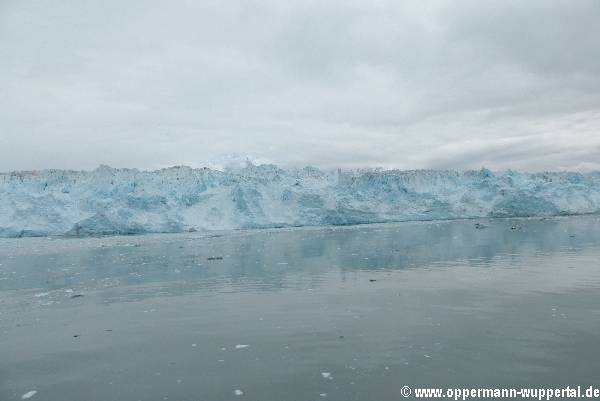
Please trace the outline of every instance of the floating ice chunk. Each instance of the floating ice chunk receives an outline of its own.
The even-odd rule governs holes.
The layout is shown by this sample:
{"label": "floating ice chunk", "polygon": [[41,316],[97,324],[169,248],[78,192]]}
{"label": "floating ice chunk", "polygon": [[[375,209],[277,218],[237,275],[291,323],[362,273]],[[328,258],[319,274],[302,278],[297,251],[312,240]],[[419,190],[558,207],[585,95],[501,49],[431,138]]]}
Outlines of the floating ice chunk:
{"label": "floating ice chunk", "polygon": [[237,349],[241,349],[249,347],[249,345],[243,344],[239,344],[234,347]]}
{"label": "floating ice chunk", "polygon": [[38,392],[35,390],[33,390],[26,393],[21,396],[21,399],[28,399],[34,396]]}
{"label": "floating ice chunk", "polygon": [[242,390],[236,389],[234,392],[235,395],[238,396],[242,396],[244,394]]}
{"label": "floating ice chunk", "polygon": [[330,379],[331,377],[331,373],[329,372],[322,372],[321,374],[323,378],[325,378]]}
{"label": "floating ice chunk", "polygon": [[322,393],[318,395],[321,397],[327,397],[327,394],[326,393]]}
{"label": "floating ice chunk", "polygon": [[34,294],[34,297],[39,298],[48,296],[51,293],[47,292],[44,292],[40,293]]}

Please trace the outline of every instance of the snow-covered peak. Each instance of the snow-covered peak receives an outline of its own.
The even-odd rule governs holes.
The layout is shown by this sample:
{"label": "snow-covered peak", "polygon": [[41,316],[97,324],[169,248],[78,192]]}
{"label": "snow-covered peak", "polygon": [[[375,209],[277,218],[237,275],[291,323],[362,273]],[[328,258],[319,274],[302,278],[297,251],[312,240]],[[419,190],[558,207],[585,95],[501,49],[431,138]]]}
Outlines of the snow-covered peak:
{"label": "snow-covered peak", "polygon": [[222,171],[228,171],[241,170],[248,167],[266,164],[272,164],[268,159],[260,158],[249,155],[243,155],[235,153],[228,153],[215,157],[203,162],[198,163],[198,167],[205,167],[213,170]]}

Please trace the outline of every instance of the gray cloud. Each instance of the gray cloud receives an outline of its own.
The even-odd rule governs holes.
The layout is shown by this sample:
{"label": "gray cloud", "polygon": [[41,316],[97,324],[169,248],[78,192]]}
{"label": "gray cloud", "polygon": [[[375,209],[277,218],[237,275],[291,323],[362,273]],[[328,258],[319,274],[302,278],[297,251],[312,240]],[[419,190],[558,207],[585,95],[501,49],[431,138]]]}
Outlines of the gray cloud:
{"label": "gray cloud", "polygon": [[0,3],[0,170],[51,168],[92,168],[101,163],[147,169],[182,163],[198,166],[222,153],[250,154],[283,165],[315,165],[323,167],[453,168],[576,169],[600,169],[600,5],[595,1],[467,1],[463,2],[329,1],[142,1],[64,1],[56,3],[11,0]]}

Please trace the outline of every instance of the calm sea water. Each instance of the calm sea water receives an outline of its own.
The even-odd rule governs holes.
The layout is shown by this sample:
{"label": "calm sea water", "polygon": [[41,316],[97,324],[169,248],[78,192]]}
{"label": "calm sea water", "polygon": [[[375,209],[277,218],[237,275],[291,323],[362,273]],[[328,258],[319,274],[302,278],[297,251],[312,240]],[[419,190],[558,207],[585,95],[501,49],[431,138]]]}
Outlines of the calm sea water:
{"label": "calm sea water", "polygon": [[440,387],[597,385],[600,361],[600,219],[589,217],[438,222],[338,227],[76,239],[34,238],[0,240],[0,400],[18,400],[29,391],[36,391],[31,400],[257,400],[399,400],[402,385]]}

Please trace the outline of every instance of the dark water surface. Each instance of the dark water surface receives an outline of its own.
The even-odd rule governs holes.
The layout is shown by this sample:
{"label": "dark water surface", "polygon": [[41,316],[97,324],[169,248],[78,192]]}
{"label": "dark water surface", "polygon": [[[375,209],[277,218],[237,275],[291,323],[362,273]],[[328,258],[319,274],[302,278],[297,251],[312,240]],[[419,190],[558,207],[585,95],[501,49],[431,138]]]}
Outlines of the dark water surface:
{"label": "dark water surface", "polygon": [[402,385],[448,387],[598,385],[600,366],[600,220],[594,216],[566,218],[405,223],[367,226],[158,235],[77,239],[47,238],[0,239],[0,400],[18,400],[29,391],[36,391],[31,400],[216,400],[399,400]]}

